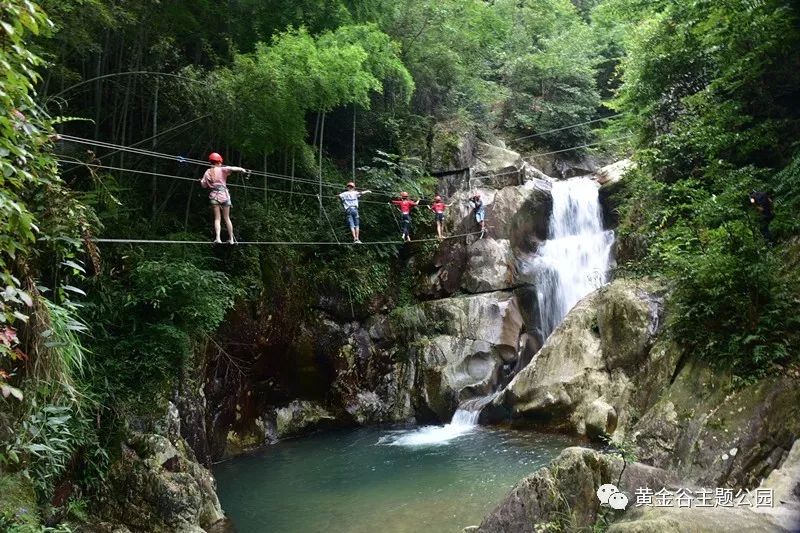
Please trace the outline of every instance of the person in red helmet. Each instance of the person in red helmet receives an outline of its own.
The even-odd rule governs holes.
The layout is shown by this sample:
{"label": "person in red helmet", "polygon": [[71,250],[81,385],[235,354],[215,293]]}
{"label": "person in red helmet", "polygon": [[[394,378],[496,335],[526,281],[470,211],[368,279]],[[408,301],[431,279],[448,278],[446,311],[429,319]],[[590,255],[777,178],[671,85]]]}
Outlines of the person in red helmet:
{"label": "person in red helmet", "polygon": [[211,189],[209,195],[210,203],[214,211],[214,219],[215,243],[221,243],[220,233],[221,231],[221,215],[224,215],[229,237],[229,243],[234,244],[234,235],[232,222],[230,218],[230,209],[232,205],[230,194],[227,185],[228,176],[233,172],[241,172],[250,173],[245,169],[240,167],[228,166],[223,166],[223,159],[220,154],[213,152],[207,157],[212,165],[204,174],[200,181],[202,187]]}
{"label": "person in red helmet", "polygon": [[428,207],[435,215],[438,239],[443,239],[443,226],[445,211],[447,208],[453,205],[452,203],[448,204],[444,203],[441,196],[437,194],[434,198],[434,202]]}
{"label": "person in red helmet", "polygon": [[480,238],[483,238],[485,234],[485,206],[481,198],[480,193],[475,193],[469,201],[473,204],[474,214],[476,222],[480,225]]}
{"label": "person in red helmet", "polygon": [[409,200],[409,196],[407,192],[401,192],[400,199],[393,200],[389,203],[397,206],[401,213],[401,221],[402,219],[401,228],[402,232],[401,237],[404,241],[411,241],[410,235],[411,217],[411,209],[419,204],[419,200],[415,201]]}
{"label": "person in red helmet", "polygon": [[355,182],[348,182],[346,186],[347,190],[339,194],[340,199],[346,215],[347,221],[351,231],[354,243],[361,244],[360,238],[359,217],[358,211],[359,203],[359,196],[372,192],[368,190],[362,191],[355,191]]}

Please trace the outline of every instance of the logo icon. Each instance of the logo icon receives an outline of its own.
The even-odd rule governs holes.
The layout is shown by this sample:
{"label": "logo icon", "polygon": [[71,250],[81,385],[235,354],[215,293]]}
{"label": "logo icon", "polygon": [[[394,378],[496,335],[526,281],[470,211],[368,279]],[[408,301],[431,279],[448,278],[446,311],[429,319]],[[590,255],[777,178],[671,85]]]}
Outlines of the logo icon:
{"label": "logo icon", "polygon": [[613,484],[602,484],[597,491],[597,496],[602,505],[608,505],[616,510],[623,510],[627,507],[628,501],[627,496],[623,493]]}

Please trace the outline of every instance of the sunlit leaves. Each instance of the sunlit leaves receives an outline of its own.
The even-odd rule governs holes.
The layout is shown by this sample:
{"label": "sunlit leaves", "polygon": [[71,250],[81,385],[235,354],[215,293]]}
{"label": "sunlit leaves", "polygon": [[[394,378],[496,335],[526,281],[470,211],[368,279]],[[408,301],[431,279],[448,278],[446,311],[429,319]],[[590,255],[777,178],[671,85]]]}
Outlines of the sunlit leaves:
{"label": "sunlit leaves", "polygon": [[311,112],[327,112],[344,105],[353,104],[368,108],[371,102],[370,96],[383,90],[383,80],[397,80],[407,97],[413,89],[413,82],[398,57],[397,46],[373,25],[360,26],[344,26],[315,38],[304,28],[284,32],[274,37],[271,42],[258,44],[254,53],[238,55],[232,67],[219,72],[214,79],[221,101],[227,104],[219,109],[236,117],[230,133],[247,151],[257,154],[269,153],[279,148],[302,146],[306,139],[306,115]]}

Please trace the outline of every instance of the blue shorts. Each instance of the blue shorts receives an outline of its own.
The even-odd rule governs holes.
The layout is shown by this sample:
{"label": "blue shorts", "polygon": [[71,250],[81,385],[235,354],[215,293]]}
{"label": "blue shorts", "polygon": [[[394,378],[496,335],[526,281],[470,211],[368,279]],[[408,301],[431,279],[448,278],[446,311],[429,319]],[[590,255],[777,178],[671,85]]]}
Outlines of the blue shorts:
{"label": "blue shorts", "polygon": [[444,213],[435,213],[435,217],[436,221],[441,222],[445,221],[444,220]]}
{"label": "blue shorts", "polygon": [[348,225],[350,229],[354,229],[359,227],[359,216],[357,208],[348,208],[345,213],[346,213],[346,217]]}
{"label": "blue shorts", "polygon": [[484,221],[485,217],[485,211],[482,209],[475,211],[475,218],[476,222],[480,223],[480,222]]}

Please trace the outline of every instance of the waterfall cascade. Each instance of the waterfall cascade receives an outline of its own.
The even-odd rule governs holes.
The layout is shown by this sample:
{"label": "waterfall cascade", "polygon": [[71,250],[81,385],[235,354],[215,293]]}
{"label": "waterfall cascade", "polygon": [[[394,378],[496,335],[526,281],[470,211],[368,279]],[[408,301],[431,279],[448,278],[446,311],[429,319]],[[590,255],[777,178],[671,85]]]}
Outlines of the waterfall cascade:
{"label": "waterfall cascade", "polygon": [[[603,229],[602,216],[597,183],[589,178],[573,178],[554,182],[552,187],[553,209],[549,222],[548,238],[540,247],[537,254],[528,266],[535,273],[540,328],[543,343],[558,326],[572,307],[581,299],[606,282],[611,259],[611,250],[614,240],[614,233]],[[443,426],[427,426],[410,431],[395,432],[381,439],[378,444],[406,446],[420,446],[444,444],[455,438],[471,432],[476,428],[481,410],[494,399],[496,393],[488,396],[471,399],[461,402],[450,423]]]}
{"label": "waterfall cascade", "polygon": [[471,432],[478,426],[478,419],[482,408],[494,399],[495,394],[469,399],[460,403],[452,418],[450,423],[443,426],[426,426],[410,431],[402,431],[391,434],[381,439],[378,444],[406,446],[425,446],[445,444],[455,438]]}
{"label": "waterfall cascade", "polygon": [[541,245],[532,265],[536,278],[539,321],[543,343],[558,326],[572,307],[582,298],[606,282],[611,259],[611,250],[614,240],[614,231],[603,229],[601,208],[598,196],[598,184],[591,179],[582,177],[554,182],[552,188],[553,208],[549,223],[548,240]]}

